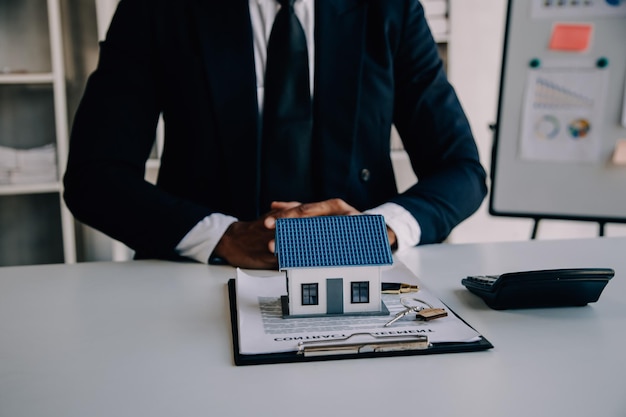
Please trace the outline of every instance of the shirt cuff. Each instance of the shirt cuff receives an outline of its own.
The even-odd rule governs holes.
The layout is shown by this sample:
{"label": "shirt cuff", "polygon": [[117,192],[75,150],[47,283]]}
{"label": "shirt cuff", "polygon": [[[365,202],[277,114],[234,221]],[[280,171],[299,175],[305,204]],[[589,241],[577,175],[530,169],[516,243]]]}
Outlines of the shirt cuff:
{"label": "shirt cuff", "polygon": [[207,264],[210,257],[222,236],[230,225],[237,220],[237,218],[219,213],[215,213],[206,217],[196,224],[183,238],[176,247],[178,254],[205,264]]}
{"label": "shirt cuff", "polygon": [[389,202],[375,208],[365,211],[366,214],[378,214],[383,216],[388,227],[395,233],[399,250],[415,246],[419,243],[421,236],[421,228],[416,220],[407,209],[395,203]]}

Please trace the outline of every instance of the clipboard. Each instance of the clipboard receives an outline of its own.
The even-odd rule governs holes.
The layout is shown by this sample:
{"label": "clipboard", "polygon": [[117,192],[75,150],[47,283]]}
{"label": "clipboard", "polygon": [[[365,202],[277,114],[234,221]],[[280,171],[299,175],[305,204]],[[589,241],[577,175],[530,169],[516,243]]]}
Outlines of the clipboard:
{"label": "clipboard", "polygon": [[[382,349],[372,350],[368,349],[359,353],[348,353],[344,352],[335,354],[327,353],[320,355],[304,355],[296,351],[288,352],[257,354],[241,354],[239,347],[239,337],[237,311],[237,297],[234,279],[229,279],[228,284],[228,289],[233,348],[233,354],[235,365],[239,366],[288,363],[367,358],[401,356],[424,355],[432,354],[455,353],[482,351],[493,348],[492,344],[481,335],[478,341],[470,342],[429,343],[425,345],[416,338],[413,348]],[[464,320],[449,309],[448,310],[466,324]],[[407,342],[404,338],[400,343]]]}

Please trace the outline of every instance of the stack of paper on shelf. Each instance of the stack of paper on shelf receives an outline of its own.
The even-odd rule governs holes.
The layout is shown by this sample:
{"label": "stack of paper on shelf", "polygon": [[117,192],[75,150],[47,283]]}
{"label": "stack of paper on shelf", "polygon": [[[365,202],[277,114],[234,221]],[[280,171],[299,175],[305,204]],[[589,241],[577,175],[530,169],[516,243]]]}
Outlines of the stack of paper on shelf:
{"label": "stack of paper on shelf", "polygon": [[54,143],[43,146],[29,149],[18,149],[0,146],[0,184],[8,185],[42,183],[49,183],[58,181],[58,171],[56,161],[56,151]]}

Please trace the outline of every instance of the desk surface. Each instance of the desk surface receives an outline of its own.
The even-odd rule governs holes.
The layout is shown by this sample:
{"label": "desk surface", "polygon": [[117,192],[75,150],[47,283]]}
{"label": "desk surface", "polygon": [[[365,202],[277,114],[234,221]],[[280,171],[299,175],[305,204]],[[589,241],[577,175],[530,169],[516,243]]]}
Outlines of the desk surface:
{"label": "desk surface", "polygon": [[[625,416],[626,400],[623,378],[626,373],[626,301],[626,237],[577,240],[422,246],[402,253],[400,259],[438,296],[493,343],[496,348],[482,352],[240,367],[233,365],[226,282],[234,273],[233,268],[154,261],[95,263],[0,268],[0,417],[186,416],[336,416],[342,413],[352,416],[569,416]],[[617,272],[598,302],[585,307],[508,311],[492,311],[460,285],[461,278],[470,274],[489,274],[518,270],[590,266],[613,267]]]}

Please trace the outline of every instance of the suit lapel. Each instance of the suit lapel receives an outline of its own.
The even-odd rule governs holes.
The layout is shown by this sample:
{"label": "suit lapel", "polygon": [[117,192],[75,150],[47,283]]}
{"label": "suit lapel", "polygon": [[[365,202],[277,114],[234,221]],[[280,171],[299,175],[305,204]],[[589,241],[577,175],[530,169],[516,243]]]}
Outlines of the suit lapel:
{"label": "suit lapel", "polygon": [[258,213],[257,204],[260,145],[252,31],[247,0],[228,0],[216,2],[207,0],[196,0],[194,15],[210,91],[208,92],[214,111],[218,131],[216,136],[221,145],[225,160],[240,162],[229,167],[221,181],[227,180],[232,191],[231,200],[238,213],[244,210],[241,217],[254,218]]}
{"label": "suit lapel", "polygon": [[[252,207],[250,211],[246,209],[246,217],[253,218],[259,214],[258,206],[260,141],[252,33],[248,5],[248,0],[232,0],[216,2],[205,0],[195,0],[195,22],[205,63],[210,95],[218,124],[218,137],[221,142],[225,158],[241,162],[225,175],[233,191],[232,200],[239,210],[243,207]],[[366,12],[366,2],[362,0],[317,0],[315,4],[315,80],[314,107],[316,151],[314,164],[321,168],[316,174],[324,185],[323,190],[318,190],[318,197],[323,198],[340,196],[345,189],[350,167],[345,158],[352,153],[355,136],[354,128],[358,109]],[[322,167],[334,167],[330,171]]]}
{"label": "suit lapel", "polygon": [[314,109],[316,152],[314,165],[321,168],[315,175],[322,180],[318,184],[323,184],[318,192],[319,198],[344,197],[346,186],[346,180],[349,176],[350,164],[346,162],[346,157],[352,154],[355,137],[355,128],[360,92],[365,21],[367,8],[364,0],[317,0],[315,6],[315,42],[316,48]]}

